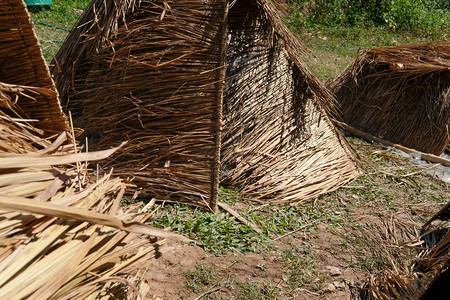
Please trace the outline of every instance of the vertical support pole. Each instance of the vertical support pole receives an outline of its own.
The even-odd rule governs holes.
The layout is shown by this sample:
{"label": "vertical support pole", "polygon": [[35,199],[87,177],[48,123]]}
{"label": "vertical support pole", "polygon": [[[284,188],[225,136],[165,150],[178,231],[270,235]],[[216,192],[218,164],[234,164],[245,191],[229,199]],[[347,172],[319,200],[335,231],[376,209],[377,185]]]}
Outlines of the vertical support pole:
{"label": "vertical support pole", "polygon": [[226,51],[227,49],[226,40],[228,20],[228,11],[229,7],[228,0],[221,0],[224,14],[222,23],[219,31],[220,45],[217,67],[220,72],[217,72],[216,87],[217,94],[216,97],[216,110],[214,116],[214,121],[216,129],[215,136],[214,162],[213,162],[211,187],[210,208],[215,212],[217,212],[218,208],[219,185],[220,181],[220,168],[221,142],[223,126],[222,122],[223,104],[223,94],[226,71]]}

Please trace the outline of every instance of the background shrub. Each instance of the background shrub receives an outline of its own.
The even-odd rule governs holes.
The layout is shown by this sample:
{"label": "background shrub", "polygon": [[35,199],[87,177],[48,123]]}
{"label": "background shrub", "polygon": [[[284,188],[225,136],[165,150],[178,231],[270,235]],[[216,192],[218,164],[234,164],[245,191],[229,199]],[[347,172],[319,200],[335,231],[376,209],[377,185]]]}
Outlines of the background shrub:
{"label": "background shrub", "polygon": [[293,17],[290,21],[296,23],[296,25],[323,26],[329,27],[338,26],[383,26],[395,30],[426,30],[434,28],[450,28],[450,1],[446,0],[315,0],[311,1],[301,0],[289,0],[293,10]]}

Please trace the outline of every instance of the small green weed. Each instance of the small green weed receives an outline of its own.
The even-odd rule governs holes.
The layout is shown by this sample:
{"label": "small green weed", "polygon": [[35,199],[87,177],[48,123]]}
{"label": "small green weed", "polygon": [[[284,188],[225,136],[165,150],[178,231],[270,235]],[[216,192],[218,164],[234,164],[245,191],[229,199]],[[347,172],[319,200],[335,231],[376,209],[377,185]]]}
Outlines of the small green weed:
{"label": "small green weed", "polygon": [[305,286],[310,286],[319,291],[322,287],[323,282],[325,281],[325,277],[315,269],[315,262],[316,258],[313,257],[311,248],[293,247],[282,252],[281,256],[284,262],[287,272],[285,272],[285,280],[289,285],[291,290],[294,291],[300,287]]}
{"label": "small green weed", "polygon": [[214,284],[218,281],[219,277],[218,271],[211,265],[197,264],[195,270],[185,272],[185,276],[187,280],[186,287],[190,290],[196,293],[200,292],[205,286],[210,286]]}
{"label": "small green weed", "polygon": [[213,213],[204,211],[199,209],[195,210],[188,206],[180,204],[167,204],[163,209],[159,210],[152,222],[153,225],[160,228],[171,227],[173,231],[189,236],[197,240],[198,244],[203,247],[205,251],[214,253],[216,255],[224,254],[229,251],[237,251],[241,253],[254,252],[259,250],[263,246],[270,246],[270,239],[265,235],[259,234],[249,227],[243,224],[227,213],[223,212]]}
{"label": "small green weed", "polygon": [[236,283],[240,290],[239,297],[236,299],[244,300],[253,299],[257,300],[268,299],[279,299],[277,296],[281,289],[275,284],[270,282],[263,285],[262,286],[254,283]]}

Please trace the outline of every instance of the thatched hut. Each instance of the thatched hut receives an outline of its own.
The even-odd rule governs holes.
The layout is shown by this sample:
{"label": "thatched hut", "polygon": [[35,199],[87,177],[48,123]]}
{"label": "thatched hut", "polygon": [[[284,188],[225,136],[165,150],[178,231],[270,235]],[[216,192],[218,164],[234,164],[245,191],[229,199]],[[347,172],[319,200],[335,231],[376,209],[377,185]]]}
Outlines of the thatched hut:
{"label": "thatched hut", "polygon": [[76,125],[85,129],[91,147],[102,147],[129,140],[129,144],[104,167],[113,167],[122,176],[131,178],[149,194],[161,199],[179,200],[215,209],[217,201],[219,178],[242,188],[243,192],[261,198],[279,201],[296,201],[326,192],[356,175],[357,170],[347,147],[326,117],[326,111],[330,106],[331,97],[306,68],[299,58],[303,49],[283,24],[280,1],[229,1],[225,0],[151,1],[99,1],[93,1],[56,56],[52,72],[56,79],[64,107],[71,110],[75,118]]}
{"label": "thatched hut", "polygon": [[44,135],[49,136],[68,129],[68,124],[67,119],[62,112],[58,97],[57,91],[44,59],[34,31],[30,16],[26,8],[26,4],[21,0],[0,1],[0,82],[3,82],[1,94],[7,98],[8,90],[17,89],[16,85],[36,87],[39,87],[39,92],[35,91],[27,94],[19,93],[10,100],[14,102],[20,101],[22,112],[24,117],[37,120],[36,127],[44,131]]}
{"label": "thatched hut", "polygon": [[184,199],[198,205],[214,207],[218,196],[221,103],[223,79],[223,62],[220,58],[224,49],[224,17],[226,6],[224,0],[202,1],[195,0],[181,1],[102,1],[92,1],[79,23],[70,34],[56,56],[53,71],[64,107],[72,111],[76,125],[84,129],[92,149],[118,144],[125,140],[131,141],[105,167],[114,167],[116,173],[145,188],[147,193],[161,199]]}
{"label": "thatched hut", "polygon": [[389,141],[422,151],[438,155],[444,151],[450,140],[450,42],[432,42],[434,43],[418,44],[395,47],[387,47],[364,50],[360,52],[354,64],[345,71],[331,84],[331,89],[335,94],[341,110],[341,115],[345,122],[352,126]]}

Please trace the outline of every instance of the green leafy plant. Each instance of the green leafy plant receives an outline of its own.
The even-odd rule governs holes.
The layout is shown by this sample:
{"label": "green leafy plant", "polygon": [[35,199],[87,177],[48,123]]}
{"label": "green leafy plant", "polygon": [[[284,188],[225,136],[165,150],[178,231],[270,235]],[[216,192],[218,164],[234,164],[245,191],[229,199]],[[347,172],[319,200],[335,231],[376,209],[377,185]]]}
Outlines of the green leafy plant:
{"label": "green leafy plant", "polygon": [[292,14],[288,21],[291,25],[304,26],[308,26],[313,28],[324,27],[349,26],[365,27],[370,26],[383,26],[393,30],[415,30],[424,31],[432,29],[450,28],[450,10],[448,2],[432,0],[320,0],[309,1],[299,0],[291,0]]}
{"label": "green leafy plant", "polygon": [[187,235],[197,240],[197,243],[204,248],[206,252],[211,252],[217,255],[223,254],[229,251],[237,251],[241,253],[246,253],[252,251],[257,251],[263,246],[270,246],[270,239],[265,235],[259,234],[249,227],[243,224],[227,213],[223,212],[213,213],[201,210],[194,211],[191,207],[181,204],[168,204],[158,212],[154,219],[152,224],[160,228],[171,227],[173,231]]}
{"label": "green leafy plant", "polygon": [[213,285],[218,280],[219,276],[218,271],[211,265],[201,264],[197,264],[194,270],[188,271],[184,273],[187,280],[186,287],[190,290],[197,293],[201,291],[203,287]]}

